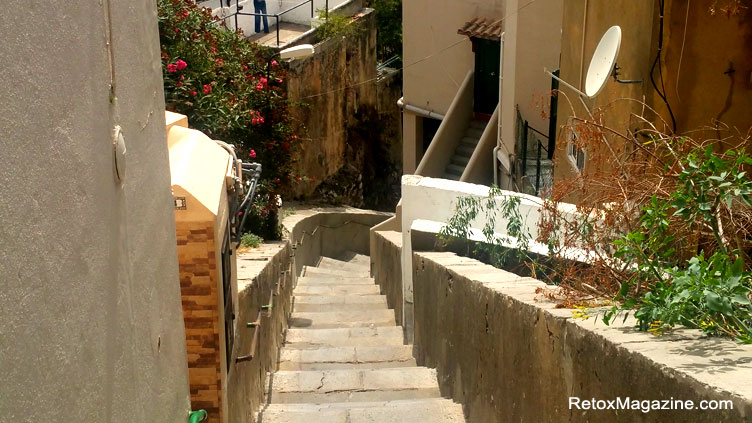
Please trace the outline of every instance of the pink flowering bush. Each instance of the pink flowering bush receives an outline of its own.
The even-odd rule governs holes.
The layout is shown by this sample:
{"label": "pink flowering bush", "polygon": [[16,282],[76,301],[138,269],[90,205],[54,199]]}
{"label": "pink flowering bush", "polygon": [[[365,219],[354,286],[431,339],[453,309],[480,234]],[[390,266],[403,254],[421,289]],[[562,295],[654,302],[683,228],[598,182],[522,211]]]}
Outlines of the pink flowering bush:
{"label": "pink flowering bush", "polygon": [[288,77],[283,65],[272,59],[273,52],[269,49],[247,41],[243,35],[212,24],[210,10],[200,8],[191,0],[158,0],[159,25],[166,106],[168,110],[187,115],[191,126],[216,139],[234,144],[243,160],[259,162],[263,165],[262,179],[253,208],[254,215],[246,219],[250,226],[244,229],[270,239],[279,237],[277,221],[278,195],[298,178],[291,175],[291,151],[298,141],[291,128],[289,108],[292,103],[286,98],[283,84]]}

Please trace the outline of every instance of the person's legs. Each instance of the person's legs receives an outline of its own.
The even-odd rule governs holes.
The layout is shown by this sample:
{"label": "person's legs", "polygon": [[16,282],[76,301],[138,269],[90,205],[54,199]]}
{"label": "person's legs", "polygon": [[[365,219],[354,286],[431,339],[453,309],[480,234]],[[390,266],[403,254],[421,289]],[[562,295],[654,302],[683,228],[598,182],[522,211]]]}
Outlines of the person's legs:
{"label": "person's legs", "polygon": [[[260,2],[258,0],[254,0],[254,13],[258,14],[259,13],[266,13],[265,10],[265,3],[263,7],[264,11],[264,12],[261,11],[262,7]],[[256,33],[260,33],[260,16],[254,16],[254,28]],[[263,18],[266,20],[266,17]]]}
{"label": "person's legs", "polygon": [[[267,16],[263,16],[263,21],[264,31],[265,33],[269,33],[268,20]],[[266,14],[267,12],[266,4],[265,0],[261,0],[260,3],[260,10],[262,10],[261,14],[262,13]]]}

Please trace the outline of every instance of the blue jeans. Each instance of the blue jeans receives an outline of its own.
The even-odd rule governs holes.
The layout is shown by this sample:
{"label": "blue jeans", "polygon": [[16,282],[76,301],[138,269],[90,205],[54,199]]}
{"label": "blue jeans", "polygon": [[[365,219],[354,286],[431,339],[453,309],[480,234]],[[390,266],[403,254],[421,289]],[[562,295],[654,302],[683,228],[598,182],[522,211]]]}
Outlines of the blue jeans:
{"label": "blue jeans", "polygon": [[[267,12],[266,4],[265,0],[254,0],[254,5],[255,13],[261,13],[266,14]],[[255,16],[255,32],[260,32],[260,24],[261,16]],[[264,33],[269,33],[268,22],[267,16],[263,16],[263,21]]]}

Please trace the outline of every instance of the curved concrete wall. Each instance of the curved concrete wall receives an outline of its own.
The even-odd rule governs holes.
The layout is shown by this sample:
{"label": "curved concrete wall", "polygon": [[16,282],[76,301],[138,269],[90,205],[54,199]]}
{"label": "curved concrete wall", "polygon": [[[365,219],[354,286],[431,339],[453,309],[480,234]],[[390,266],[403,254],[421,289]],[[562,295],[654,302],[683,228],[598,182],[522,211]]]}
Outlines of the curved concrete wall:
{"label": "curved concrete wall", "polygon": [[[161,65],[155,2],[150,0],[114,1],[69,0],[55,8],[45,3],[30,3],[20,7],[5,7],[0,16],[0,60],[5,80],[0,89],[0,291],[0,375],[0,416],[16,422],[186,422],[190,408],[173,210],[166,139]],[[122,126],[127,150],[127,167],[125,181],[120,185],[113,170],[113,125]]]}

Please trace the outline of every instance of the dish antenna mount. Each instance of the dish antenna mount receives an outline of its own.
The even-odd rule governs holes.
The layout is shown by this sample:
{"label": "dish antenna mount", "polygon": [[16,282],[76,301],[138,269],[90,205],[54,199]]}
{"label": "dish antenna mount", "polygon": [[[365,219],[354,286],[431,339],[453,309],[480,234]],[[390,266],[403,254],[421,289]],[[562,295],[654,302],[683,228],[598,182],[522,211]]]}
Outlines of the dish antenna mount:
{"label": "dish antenna mount", "polygon": [[617,83],[627,84],[642,83],[642,80],[623,80],[619,78],[619,72],[621,68],[616,63],[620,48],[622,37],[622,32],[620,26],[612,26],[604,34],[594,52],[588,70],[585,81],[585,92],[583,92],[549,72],[545,70],[547,74],[556,79],[566,86],[575,91],[583,97],[592,98],[596,96],[602,91],[611,76]]}

